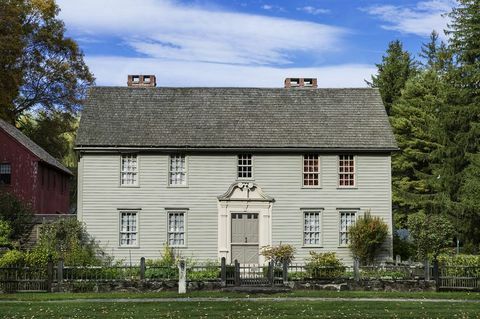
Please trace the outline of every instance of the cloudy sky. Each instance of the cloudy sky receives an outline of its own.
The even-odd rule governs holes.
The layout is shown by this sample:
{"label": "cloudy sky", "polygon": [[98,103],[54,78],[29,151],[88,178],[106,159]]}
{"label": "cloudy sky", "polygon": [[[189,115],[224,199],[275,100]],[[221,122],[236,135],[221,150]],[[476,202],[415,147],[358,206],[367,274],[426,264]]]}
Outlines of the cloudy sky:
{"label": "cloudy sky", "polygon": [[444,14],[454,6],[454,0],[429,0],[425,1],[395,0],[294,0],[287,1],[251,0],[195,0],[191,1],[159,0],[57,0],[61,10],[60,16],[65,22],[68,34],[78,42],[85,54],[86,61],[96,78],[97,85],[126,85],[127,74],[156,74],[158,86],[216,86],[281,87],[285,77],[318,77],[320,87],[365,87],[364,79],[369,79],[386,48],[389,41],[399,38],[410,52],[417,54],[422,42],[427,41],[431,30],[443,31],[448,22]]}

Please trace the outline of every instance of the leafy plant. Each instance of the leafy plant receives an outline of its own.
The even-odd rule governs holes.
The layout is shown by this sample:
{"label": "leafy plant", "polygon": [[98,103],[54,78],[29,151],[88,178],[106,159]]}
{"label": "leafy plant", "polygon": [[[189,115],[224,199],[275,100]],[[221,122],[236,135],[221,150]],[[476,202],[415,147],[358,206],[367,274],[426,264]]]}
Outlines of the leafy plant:
{"label": "leafy plant", "polygon": [[10,225],[7,221],[1,220],[0,221],[0,247],[11,247],[13,246],[11,241],[10,238],[12,231],[12,229]]}
{"label": "leafy plant", "polygon": [[1,256],[0,261],[0,267],[8,267],[22,265],[24,264],[24,255],[21,251],[17,250],[8,250]]}
{"label": "leafy plant", "polygon": [[381,246],[383,245],[388,234],[388,226],[381,218],[372,216],[368,210],[364,215],[365,216],[359,218],[354,225],[349,228],[350,249],[355,257],[359,258],[361,263],[373,263],[374,260]]}
{"label": "leafy plant", "polygon": [[147,259],[145,263],[146,265],[145,278],[150,279],[174,279],[178,278],[177,257],[176,259],[172,248],[168,244],[164,244],[161,258],[155,260],[151,259]]}
{"label": "leafy plant", "polygon": [[9,239],[11,241],[18,241],[22,242],[26,240],[30,234],[34,225],[33,221],[34,215],[29,205],[21,201],[21,200],[11,193],[2,191],[0,194],[0,219],[8,223],[11,228]]}
{"label": "leafy plant", "polygon": [[187,263],[187,280],[201,280],[216,279],[220,278],[220,264],[216,261],[208,261],[203,264],[199,271],[195,262]]}
{"label": "leafy plant", "polygon": [[310,256],[307,260],[305,267],[306,271],[308,277],[316,279],[319,278],[332,278],[341,277],[344,273],[346,268],[341,261],[337,257],[334,252],[318,253],[310,250]]}
{"label": "leafy plant", "polygon": [[281,244],[277,246],[268,246],[262,247],[261,251],[261,255],[265,257],[267,261],[273,261],[274,265],[279,266],[286,262],[289,265],[294,259],[295,248],[291,245],[287,244]]}
{"label": "leafy plant", "polygon": [[452,224],[449,219],[442,215],[427,215],[423,213],[418,213],[409,216],[408,221],[409,230],[417,250],[417,256],[423,260],[430,254],[432,254],[435,261],[444,248],[451,244],[454,230]]}

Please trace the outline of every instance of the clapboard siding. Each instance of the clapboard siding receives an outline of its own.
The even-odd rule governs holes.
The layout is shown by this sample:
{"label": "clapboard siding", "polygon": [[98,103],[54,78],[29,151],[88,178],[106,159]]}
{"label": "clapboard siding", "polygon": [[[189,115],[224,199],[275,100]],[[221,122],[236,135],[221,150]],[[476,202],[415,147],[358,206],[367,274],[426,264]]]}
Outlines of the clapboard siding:
{"label": "clapboard siding", "polygon": [[[103,246],[107,252],[112,253],[118,258],[138,262],[140,257],[159,258],[166,236],[166,208],[188,208],[187,219],[187,247],[178,249],[183,256],[198,259],[216,259],[218,254],[217,243],[217,196],[223,194],[236,179],[236,154],[188,155],[188,188],[168,187],[168,154],[139,154],[139,187],[119,187],[120,155],[84,153],[79,166],[79,218],[85,222],[89,231]],[[289,243],[297,247],[297,260],[301,262],[312,248],[302,248],[303,236],[303,223],[302,208],[322,208],[322,248],[314,248],[318,251],[335,251],[347,262],[351,261],[349,248],[338,248],[338,208],[360,208],[362,212],[370,209],[373,215],[381,216],[388,223],[391,231],[391,200],[390,155],[360,155],[356,157],[357,189],[337,189],[337,155],[321,155],[321,189],[302,189],[302,154],[259,154],[254,156],[254,180],[266,194],[274,198],[272,218],[272,244]],[[118,247],[118,234],[119,208],[142,208],[139,212],[139,248],[126,249]],[[391,243],[387,243],[385,256],[390,256]]]}

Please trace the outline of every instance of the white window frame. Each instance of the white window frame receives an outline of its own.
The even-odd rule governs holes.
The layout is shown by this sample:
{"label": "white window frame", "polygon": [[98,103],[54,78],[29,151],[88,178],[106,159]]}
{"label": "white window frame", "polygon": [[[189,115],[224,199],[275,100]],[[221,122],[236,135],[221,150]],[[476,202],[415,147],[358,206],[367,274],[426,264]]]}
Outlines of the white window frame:
{"label": "white window frame", "polygon": [[[186,248],[187,246],[187,210],[183,209],[169,209],[167,210],[166,219],[166,243],[167,243],[169,247],[178,248]],[[179,245],[171,244],[170,241],[169,234],[178,234],[182,233],[181,231],[171,231],[170,228],[170,216],[173,214],[183,214],[183,239],[183,244],[177,244]]]}
{"label": "white window frame", "polygon": [[[353,226],[356,222],[358,215],[359,210],[357,209],[338,209],[338,243],[339,247],[348,247],[349,243],[348,236],[349,227]],[[346,226],[346,231],[342,231],[342,214],[353,214],[353,216],[351,224]],[[346,234],[347,239],[345,243],[342,243],[342,234]]]}
{"label": "white window frame", "polygon": [[[302,247],[322,247],[323,245],[323,209],[302,209],[301,214],[302,212]],[[306,219],[306,214],[318,214],[319,224],[319,231],[318,229],[319,237],[319,243],[317,244],[309,244],[305,242],[305,238],[306,233],[315,233],[318,231],[306,231],[305,227],[306,227],[305,221]]]}
{"label": "white window frame", "polygon": [[[236,166],[237,170],[236,172],[237,180],[253,180],[254,178],[254,158],[253,154],[244,153],[242,154],[238,154],[236,157]],[[250,166],[251,170],[250,169],[251,175],[252,176],[248,177],[239,176],[240,174],[240,167],[248,167]],[[239,164],[239,160],[240,161],[242,156],[250,156],[250,165]],[[244,160],[246,159],[241,159]]]}
{"label": "white window frame", "polygon": [[[168,168],[167,185],[174,188],[179,187],[179,188],[184,187],[188,187],[188,156],[183,154],[173,154],[168,156]],[[184,157],[184,179],[185,183],[183,184],[172,184],[171,174],[173,173],[171,169],[172,160],[176,157]]]}
{"label": "white window frame", "polygon": [[[127,210],[123,209],[119,211],[118,237],[118,244],[120,248],[138,248],[139,246],[139,239],[140,235],[139,226],[139,211],[137,210]],[[135,231],[123,231],[122,218],[123,214],[134,214],[135,216],[135,227],[136,225]],[[122,234],[135,234],[135,244],[122,244]]]}
{"label": "white window frame", "polygon": [[[139,179],[140,173],[139,175],[140,169],[140,157],[139,155],[134,153],[129,153],[131,154],[121,154],[120,157],[120,170],[119,168],[120,174],[120,179],[119,183],[121,187],[139,187]],[[123,161],[124,157],[135,157],[136,159],[136,171],[128,172],[130,171],[123,171]],[[136,174],[136,179],[134,184],[124,184],[123,181],[124,181],[123,176],[124,172],[126,174],[130,173],[132,174]]]}
{"label": "white window frame", "polygon": [[[302,188],[321,188],[321,156],[318,154],[303,154],[302,157],[301,167],[302,173],[301,178]],[[311,172],[305,171],[305,161],[307,156],[316,156],[317,158],[318,168],[317,172]],[[316,185],[306,185],[305,182],[305,175],[307,174],[316,174],[317,176],[318,184]]]}
{"label": "white window frame", "polygon": [[[337,155],[337,187],[340,188],[357,188],[357,167],[356,169],[357,163],[357,157],[356,155],[348,154]],[[340,161],[342,156],[351,156],[353,159],[353,172],[349,172],[345,173],[346,172],[340,172]],[[340,185],[340,175],[343,174],[353,174],[353,185]]]}

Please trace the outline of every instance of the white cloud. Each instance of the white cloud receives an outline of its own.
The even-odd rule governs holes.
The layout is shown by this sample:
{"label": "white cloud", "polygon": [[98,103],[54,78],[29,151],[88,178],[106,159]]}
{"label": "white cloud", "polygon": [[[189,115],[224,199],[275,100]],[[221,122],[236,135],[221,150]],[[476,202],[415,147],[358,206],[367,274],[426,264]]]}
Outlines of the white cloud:
{"label": "white cloud", "polygon": [[371,74],[376,74],[376,69],[374,65],[352,64],[347,64],[313,68],[279,68],[267,66],[251,66],[196,62],[174,61],[166,61],[162,59],[148,58],[133,58],[110,56],[98,56],[94,57],[87,57],[86,61],[97,78],[97,85],[111,85],[126,86],[127,74],[155,74],[157,78],[157,85],[178,87],[191,86],[220,87],[282,87],[284,78],[289,77],[317,77],[319,87],[365,87],[364,79],[370,79]]}
{"label": "white cloud", "polygon": [[398,31],[404,33],[415,34],[421,36],[428,36],[435,29],[445,39],[443,31],[447,28],[448,18],[444,15],[452,10],[456,3],[454,0],[431,0],[429,1],[420,1],[414,6],[404,6],[384,5],[372,6],[367,8],[363,8],[362,10],[382,20],[387,23],[381,26],[385,29]]}
{"label": "white cloud", "polygon": [[330,13],[330,10],[328,9],[318,8],[311,6],[303,6],[305,7],[301,7],[297,8],[298,11],[302,11],[306,13],[314,15],[325,14]]}
{"label": "white cloud", "polygon": [[261,9],[272,11],[284,12],[286,11],[283,7],[275,5],[270,4],[266,4],[260,7],[263,8]]}
{"label": "white cloud", "polygon": [[342,39],[348,31],[341,28],[317,23],[250,14],[221,11],[217,8],[210,8],[183,4],[169,0],[144,0],[140,1],[122,0],[84,0],[80,1],[58,0],[61,11],[60,16],[65,22],[68,29],[74,36],[90,38],[114,37],[119,38],[136,52],[155,58],[181,61],[222,63],[252,65],[285,65],[295,62],[295,53],[315,52],[315,54],[337,51],[342,47]]}

